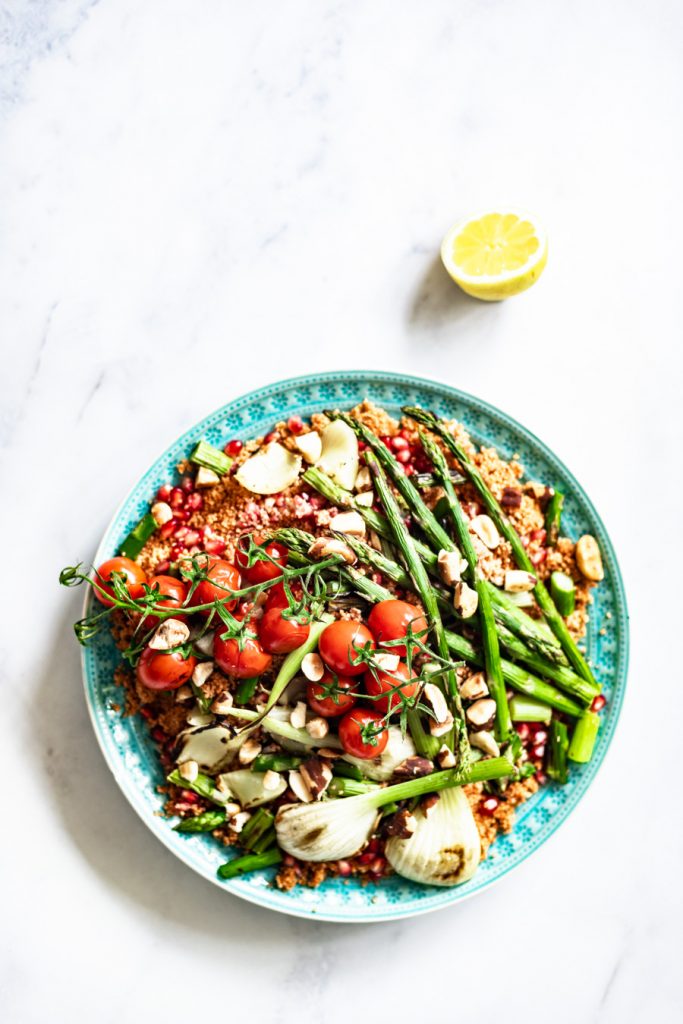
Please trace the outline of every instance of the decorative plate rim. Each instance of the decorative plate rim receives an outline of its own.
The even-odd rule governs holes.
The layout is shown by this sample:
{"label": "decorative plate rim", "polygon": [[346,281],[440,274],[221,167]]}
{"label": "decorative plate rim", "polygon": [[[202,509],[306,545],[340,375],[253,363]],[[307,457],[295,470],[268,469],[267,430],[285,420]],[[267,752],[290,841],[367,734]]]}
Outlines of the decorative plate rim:
{"label": "decorative plate rim", "polygon": [[[624,701],[628,673],[630,640],[628,608],[623,580],[612,541],[601,517],[576,477],[542,440],[513,417],[482,399],[445,383],[400,372],[369,370],[341,370],[289,377],[253,390],[221,405],[189,427],[154,459],[144,474],[135,481],[116,508],[103,534],[93,560],[96,565],[107,555],[121,514],[136,492],[154,473],[158,465],[178,447],[190,445],[207,423],[295,387],[315,386],[326,383],[389,384],[417,387],[462,403],[501,425],[517,432],[537,450],[574,488],[574,493],[599,529],[614,581],[613,594],[623,625],[620,647],[615,656],[614,694],[610,704],[610,717],[603,722],[602,745],[595,759],[582,769],[569,806],[560,810],[541,837],[533,836],[524,846],[524,855],[501,869],[496,876],[485,880],[475,889],[439,888],[420,903],[404,906],[400,903],[378,909],[369,901],[361,907],[351,907],[348,911],[316,910],[315,905],[305,905],[292,901],[292,905],[266,898],[274,895],[292,897],[292,893],[282,893],[269,887],[254,889],[241,878],[225,881],[208,872],[185,852],[165,820],[153,814],[142,801],[140,788],[131,783],[130,772],[113,749],[114,744],[99,718],[95,698],[96,686],[90,676],[91,648],[82,648],[81,661],[85,696],[91,723],[106,763],[123,794],[143,822],[164,845],[187,866],[222,890],[261,907],[307,920],[352,924],[378,923],[422,915],[462,902],[488,889],[530,856],[553,835],[574,810],[595,778],[610,748]],[[88,590],[83,603],[84,616],[92,599]]]}

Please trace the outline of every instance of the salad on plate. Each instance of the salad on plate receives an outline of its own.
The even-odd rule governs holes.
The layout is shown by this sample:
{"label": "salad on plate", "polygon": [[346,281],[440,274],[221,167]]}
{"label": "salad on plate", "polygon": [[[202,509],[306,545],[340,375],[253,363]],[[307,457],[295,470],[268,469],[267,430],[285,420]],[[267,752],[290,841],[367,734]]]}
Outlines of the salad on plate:
{"label": "salad on plate", "polygon": [[511,831],[516,808],[544,785],[564,785],[574,765],[590,761],[605,701],[582,648],[593,588],[604,577],[600,549],[591,534],[574,542],[561,534],[562,495],[544,481],[524,481],[523,467],[488,448],[476,449],[462,425],[418,407],[404,407],[400,422],[367,400],[351,410],[289,418],[255,441],[231,440],[222,451],[201,438],[178,468],[179,480],[162,485],[116,555],[89,573],[80,566],[63,569],[60,579],[67,587],[87,583],[96,601],[74,628],[82,644],[109,627],[123,658],[115,671],[124,715],[142,715],[158,749],[169,827],[186,834],[208,833],[227,849],[221,879],[274,866],[277,887],[317,886],[328,876],[355,877],[373,884],[393,872],[424,885],[455,886],[470,879],[500,832]]}

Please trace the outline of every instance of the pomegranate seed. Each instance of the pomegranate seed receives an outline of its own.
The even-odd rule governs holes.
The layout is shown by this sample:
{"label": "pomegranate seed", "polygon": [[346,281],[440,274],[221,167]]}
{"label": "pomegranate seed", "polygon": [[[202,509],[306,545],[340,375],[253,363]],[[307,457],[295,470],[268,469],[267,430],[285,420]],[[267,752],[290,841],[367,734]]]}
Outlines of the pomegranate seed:
{"label": "pomegranate seed", "polygon": [[185,543],[185,540],[189,532],[190,532],[186,526],[179,526],[174,535],[176,543]]}
{"label": "pomegranate seed", "polygon": [[154,571],[156,575],[160,575],[165,574],[169,570],[170,566],[170,560],[163,560],[157,564]]}
{"label": "pomegranate seed", "polygon": [[404,428],[400,432],[400,436],[408,441],[412,440],[411,439],[411,433],[409,430]]}
{"label": "pomegranate seed", "polygon": [[187,496],[185,504],[185,509],[193,511],[198,511],[203,508],[204,502],[202,495],[195,491]]}
{"label": "pomegranate seed", "polygon": [[405,465],[411,461],[412,455],[410,449],[407,448],[399,450],[396,454],[396,458],[398,462]]}
{"label": "pomegranate seed", "polygon": [[368,865],[375,860],[375,853],[366,851],[358,857],[358,862],[364,865]]}
{"label": "pomegranate seed", "polygon": [[169,497],[169,503],[173,509],[180,508],[184,505],[185,499],[185,495],[183,491],[180,487],[173,487]]}
{"label": "pomegranate seed", "polygon": [[224,446],[224,451],[228,456],[235,457],[239,455],[243,448],[243,442],[238,439],[232,439]]}
{"label": "pomegranate seed", "polygon": [[543,729],[537,729],[535,736],[535,743],[538,745],[544,745],[547,741],[547,732]]}
{"label": "pomegranate seed", "polygon": [[153,712],[151,707],[147,706],[140,706],[140,712],[143,717],[148,720],[152,716]]}
{"label": "pomegranate seed", "polygon": [[391,439],[391,446],[394,451],[398,451],[403,450],[409,447],[409,443],[404,437],[399,434]]}
{"label": "pomegranate seed", "polygon": [[183,545],[174,545],[170,551],[171,561],[177,561],[185,555],[186,551]]}
{"label": "pomegranate seed", "polygon": [[159,743],[163,743],[166,739],[166,735],[163,729],[161,729],[158,725],[151,730],[151,735],[155,742]]}
{"label": "pomegranate seed", "polygon": [[167,502],[172,492],[172,486],[169,484],[165,484],[160,487],[157,492],[156,496],[158,501],[162,501]]}
{"label": "pomegranate seed", "polygon": [[414,466],[411,464],[406,464],[404,467],[404,471],[406,476],[410,476],[414,475],[416,471]]}
{"label": "pomegranate seed", "polygon": [[183,491],[188,494],[194,491],[194,479],[190,476],[184,476],[181,482],[181,486]]}
{"label": "pomegranate seed", "polygon": [[598,712],[602,710],[605,706],[607,702],[603,694],[598,694],[594,699],[591,705],[591,710],[594,712]]}
{"label": "pomegranate seed", "polygon": [[541,544],[545,543],[546,537],[546,531],[543,527],[535,530],[533,530],[529,535],[530,540],[533,542],[537,542]]}
{"label": "pomegranate seed", "polygon": [[174,513],[174,517],[179,521],[185,522],[189,519],[191,512],[186,508],[173,509]]}
{"label": "pomegranate seed", "polygon": [[387,447],[391,447],[392,442],[392,438],[391,437],[387,435],[382,435],[384,436],[380,436],[380,441]]}
{"label": "pomegranate seed", "polygon": [[535,777],[539,785],[543,785],[547,782],[547,777],[545,773],[541,771],[537,771],[535,774]]}
{"label": "pomegranate seed", "polygon": [[201,534],[198,530],[194,530],[190,529],[187,533],[184,540],[185,546],[190,547],[196,545],[200,542],[201,538]]}
{"label": "pomegranate seed", "polygon": [[381,845],[378,839],[374,838],[368,844],[365,851],[367,853],[378,854]]}
{"label": "pomegranate seed", "polygon": [[534,747],[532,753],[533,753],[533,757],[539,760],[542,760],[545,754],[545,745],[541,744]]}
{"label": "pomegranate seed", "polygon": [[361,452],[365,451],[367,448],[367,443],[362,440],[358,440],[358,451]]}
{"label": "pomegranate seed", "polygon": [[199,796],[191,790],[185,790],[185,789],[181,791],[182,797],[185,802],[189,804],[197,804],[199,801]]}
{"label": "pomegranate seed", "polygon": [[494,796],[490,796],[483,801],[480,805],[480,809],[484,814],[491,815],[495,812],[499,805],[499,800]]}
{"label": "pomegranate seed", "polygon": [[338,873],[342,876],[349,876],[351,873],[351,867],[350,863],[346,860],[341,860],[337,862],[337,867]]}
{"label": "pomegranate seed", "polygon": [[283,863],[288,866],[294,866],[296,863],[294,857],[289,854],[285,854],[283,858]]}
{"label": "pomegranate seed", "polygon": [[289,418],[287,422],[287,426],[291,433],[295,434],[299,434],[304,430],[304,425],[301,417],[297,415]]}
{"label": "pomegranate seed", "polygon": [[476,502],[470,502],[465,506],[465,510],[469,518],[475,518],[480,512],[480,505]]}
{"label": "pomegranate seed", "polygon": [[534,566],[539,566],[546,560],[547,556],[547,548],[542,548],[530,555],[530,560]]}
{"label": "pomegranate seed", "polygon": [[526,535],[520,535],[520,540],[524,548],[528,548],[530,541],[529,537]]}
{"label": "pomegranate seed", "polygon": [[177,519],[171,519],[170,521],[164,524],[159,530],[160,539],[167,539],[173,535],[178,526],[178,522]]}
{"label": "pomegranate seed", "polygon": [[221,538],[209,527],[205,526],[203,530],[204,540],[204,549],[207,553],[219,555],[223,553],[227,546],[226,542]]}
{"label": "pomegranate seed", "polygon": [[528,723],[520,723],[517,727],[517,732],[520,738],[523,742],[529,738],[530,734],[530,729]]}
{"label": "pomegranate seed", "polygon": [[374,858],[371,867],[371,871],[373,874],[380,875],[384,872],[386,861],[383,856],[379,856]]}
{"label": "pomegranate seed", "polygon": [[264,443],[268,444],[275,440],[277,435],[275,431],[271,431],[264,436]]}

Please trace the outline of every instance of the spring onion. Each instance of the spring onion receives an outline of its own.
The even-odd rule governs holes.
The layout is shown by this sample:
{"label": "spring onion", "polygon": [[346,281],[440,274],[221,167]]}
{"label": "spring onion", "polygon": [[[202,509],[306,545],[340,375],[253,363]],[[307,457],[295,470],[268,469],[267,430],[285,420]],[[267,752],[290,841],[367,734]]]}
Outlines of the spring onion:
{"label": "spring onion", "polygon": [[568,755],[569,759],[577,763],[587,763],[591,758],[600,727],[600,720],[598,714],[589,710],[584,712],[577,722],[569,747]]}
{"label": "spring onion", "polygon": [[568,729],[565,723],[555,719],[551,724],[548,748],[547,775],[555,781],[565,785],[568,780],[568,767],[567,760],[569,745]]}
{"label": "spring onion", "polygon": [[120,546],[120,554],[133,560],[137,559],[147,541],[158,530],[158,525],[153,515],[150,512],[145,515],[131,531]]}
{"label": "spring onion", "polygon": [[556,571],[551,574],[550,581],[550,593],[560,614],[565,618],[573,613],[575,606],[575,599],[576,591],[574,582],[571,577],[564,573]]}
{"label": "spring onion", "polygon": [[550,723],[552,716],[552,708],[548,705],[532,698],[515,694],[510,703],[510,710],[513,721],[520,722],[540,722],[546,724]]}
{"label": "spring onion", "polygon": [[221,476],[227,474],[232,466],[233,460],[222,451],[204,440],[200,440],[191,453],[189,457],[190,461],[213,471]]}
{"label": "spring onion", "polygon": [[234,878],[244,874],[263,869],[279,863],[282,859],[282,853],[277,847],[273,847],[261,853],[245,855],[234,859],[219,867],[217,873],[220,878],[225,880]]}
{"label": "spring onion", "polygon": [[235,703],[240,705],[247,704],[253,698],[259,683],[258,677],[243,679],[239,684],[235,692],[234,697]]}

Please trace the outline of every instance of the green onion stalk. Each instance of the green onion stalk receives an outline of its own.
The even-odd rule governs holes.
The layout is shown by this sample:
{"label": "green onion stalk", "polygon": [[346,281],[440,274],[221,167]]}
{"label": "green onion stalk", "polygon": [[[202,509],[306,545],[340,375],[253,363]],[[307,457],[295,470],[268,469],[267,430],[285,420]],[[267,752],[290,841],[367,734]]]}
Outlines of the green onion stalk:
{"label": "green onion stalk", "polygon": [[[520,568],[535,575],[535,569],[517,532],[502,508],[489,489],[477,467],[473,463],[443,422],[432,413],[417,407],[404,407],[403,412],[438,435],[458,461],[464,472],[477,491],[494,523],[511,546],[516,562]],[[543,582],[538,580],[533,590],[539,607],[552,631],[559,641],[570,663],[578,674],[596,686],[595,680],[590,668],[574,641]]]}
{"label": "green onion stalk", "polygon": [[[447,663],[450,659],[445,633],[436,598],[423,565],[414,547],[411,536],[405,524],[398,506],[378,459],[369,450],[366,454],[366,461],[372,475],[378,496],[393,530],[396,544],[402,555],[417,592],[421,600],[441,658]],[[465,766],[469,763],[470,751],[464,714],[454,669],[450,666],[445,673],[451,703],[455,711],[454,724],[456,739],[455,744],[459,765]]]}
{"label": "green onion stalk", "polygon": [[512,727],[501,663],[499,644],[490,597],[470,535],[467,521],[450,478],[449,469],[443,453],[427,435],[420,431],[420,439],[424,450],[431,462],[444,490],[456,536],[468,567],[468,573],[478,596],[477,612],[484,656],[485,671],[488,688],[496,704],[496,733],[499,740],[506,741],[512,731]]}

